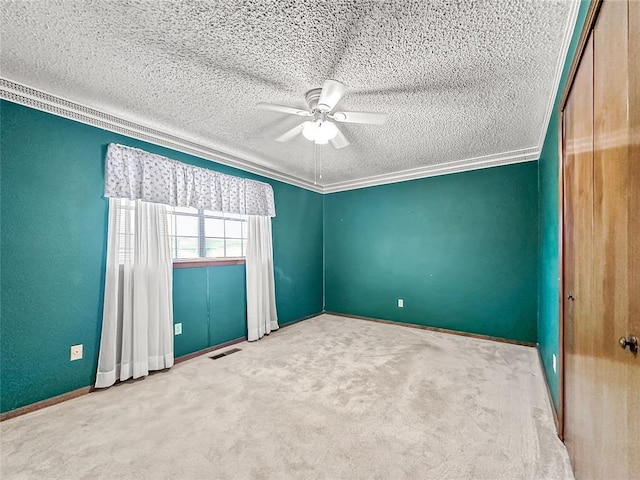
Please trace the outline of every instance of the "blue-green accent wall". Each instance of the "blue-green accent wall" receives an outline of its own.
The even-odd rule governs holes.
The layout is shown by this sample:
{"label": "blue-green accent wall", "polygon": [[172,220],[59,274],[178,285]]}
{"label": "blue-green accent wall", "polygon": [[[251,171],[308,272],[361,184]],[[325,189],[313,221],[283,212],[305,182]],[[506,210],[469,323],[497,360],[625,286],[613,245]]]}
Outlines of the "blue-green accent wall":
{"label": "blue-green accent wall", "polygon": [[538,339],[544,370],[554,404],[557,410],[559,403],[559,378],[552,365],[552,354],[559,356],[559,287],[560,283],[559,244],[559,105],[573,58],[590,3],[590,0],[583,0],[580,5],[576,24],[568,51],[553,109],[538,165],[539,171],[539,260]]}
{"label": "blue-green accent wall", "polygon": [[[389,319],[539,343],[545,372],[554,403],[558,406],[558,378],[551,367],[551,354],[558,354],[559,325],[558,202],[558,105],[590,1],[582,0],[540,162],[494,168],[322,196],[315,193],[209,161],[4,101],[0,102],[0,411],[4,412],[94,383],[101,324],[106,246],[107,202],[102,196],[104,160],[107,143],[120,143],[221,172],[261,180],[273,184],[278,215],[273,222],[277,306],[281,325],[323,310],[323,287],[326,291],[326,310]],[[246,335],[243,266],[174,269],[174,321],[183,323],[183,334],[174,338],[177,357]],[[69,345],[84,343],[84,360],[69,362]],[[398,297],[406,300],[403,310],[396,306]]]}
{"label": "blue-green accent wall", "polygon": [[[324,196],[326,311],[336,312],[405,322],[531,342],[537,341],[537,241],[538,237],[537,164],[530,162],[423,179],[331,194]],[[404,299],[404,308],[397,307],[398,298]]]}
{"label": "blue-green accent wall", "polygon": [[[322,195],[229,167],[8,102],[2,101],[0,105],[0,169],[1,173],[0,292],[0,410],[4,412],[92,384],[95,378],[102,314],[108,201],[104,198],[104,161],[107,145],[114,142],[139,148],[187,163],[229,174],[270,182],[274,189],[277,215],[273,220],[273,239],[277,305],[280,323],[284,324],[322,311],[323,268],[322,245]],[[174,321],[183,323],[183,334],[175,337],[176,356],[245,336],[245,266],[174,269]],[[69,347],[79,343],[84,344],[84,359],[69,362]]]}
{"label": "blue-green accent wall", "polygon": [[173,303],[174,309],[174,323],[183,323],[183,334],[174,337],[174,355],[178,357],[247,336],[246,321],[245,270],[243,264],[211,267],[174,269]]}

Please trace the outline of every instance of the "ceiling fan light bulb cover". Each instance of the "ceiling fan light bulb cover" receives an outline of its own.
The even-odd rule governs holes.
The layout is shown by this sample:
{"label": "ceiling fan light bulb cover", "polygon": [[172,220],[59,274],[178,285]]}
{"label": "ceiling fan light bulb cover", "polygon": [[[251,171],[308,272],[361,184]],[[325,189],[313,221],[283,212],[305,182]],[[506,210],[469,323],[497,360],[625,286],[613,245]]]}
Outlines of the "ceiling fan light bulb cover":
{"label": "ceiling fan light bulb cover", "polygon": [[328,121],[326,121],[319,125],[318,130],[316,135],[316,139],[320,137],[322,139],[327,141],[335,138],[338,132],[336,125]]}
{"label": "ceiling fan light bulb cover", "polygon": [[311,141],[314,141],[319,144],[325,144],[336,136],[338,132],[336,125],[327,121],[322,122],[303,122],[303,132],[304,137]]}
{"label": "ceiling fan light bulb cover", "polygon": [[310,121],[307,121],[302,124],[303,129],[302,132],[303,135],[307,140],[314,141],[316,136],[316,128],[317,128],[315,123]]}

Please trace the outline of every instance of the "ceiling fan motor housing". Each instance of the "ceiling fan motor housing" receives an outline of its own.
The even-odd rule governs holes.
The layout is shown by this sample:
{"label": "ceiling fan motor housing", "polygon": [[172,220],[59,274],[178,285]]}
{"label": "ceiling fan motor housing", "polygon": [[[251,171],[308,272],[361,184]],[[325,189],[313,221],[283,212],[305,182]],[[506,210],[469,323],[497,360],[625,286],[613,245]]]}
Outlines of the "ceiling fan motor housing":
{"label": "ceiling fan motor housing", "polygon": [[[310,90],[305,93],[305,99],[309,107],[309,111],[313,113],[316,109],[322,111],[322,109],[318,105],[318,101],[322,92],[322,88],[315,88]],[[328,113],[329,108],[323,111]]]}

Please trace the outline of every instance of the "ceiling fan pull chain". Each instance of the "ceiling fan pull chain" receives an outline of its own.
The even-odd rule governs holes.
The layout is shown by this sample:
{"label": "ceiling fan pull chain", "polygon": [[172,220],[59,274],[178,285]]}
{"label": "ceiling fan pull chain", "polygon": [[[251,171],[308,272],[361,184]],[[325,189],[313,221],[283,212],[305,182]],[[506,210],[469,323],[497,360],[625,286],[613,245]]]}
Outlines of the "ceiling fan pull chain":
{"label": "ceiling fan pull chain", "polygon": [[313,144],[314,146],[314,185],[317,185],[318,156],[318,144],[314,142]]}
{"label": "ceiling fan pull chain", "polygon": [[320,150],[319,153],[319,178],[322,182],[323,175],[322,174],[322,153],[321,155],[322,150]]}

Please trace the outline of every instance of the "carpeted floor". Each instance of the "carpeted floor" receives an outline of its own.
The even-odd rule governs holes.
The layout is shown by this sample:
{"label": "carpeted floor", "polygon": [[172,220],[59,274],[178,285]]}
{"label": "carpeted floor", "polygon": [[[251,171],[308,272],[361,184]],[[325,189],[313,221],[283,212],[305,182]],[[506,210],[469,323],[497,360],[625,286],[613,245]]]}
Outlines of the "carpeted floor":
{"label": "carpeted floor", "polygon": [[139,381],[129,382],[1,423],[1,478],[6,479],[394,479],[573,479],[565,448],[556,436],[536,349],[324,314],[283,329],[256,343],[237,345],[242,351],[217,360],[199,357]]}

